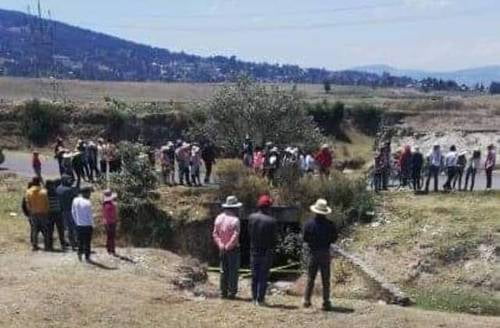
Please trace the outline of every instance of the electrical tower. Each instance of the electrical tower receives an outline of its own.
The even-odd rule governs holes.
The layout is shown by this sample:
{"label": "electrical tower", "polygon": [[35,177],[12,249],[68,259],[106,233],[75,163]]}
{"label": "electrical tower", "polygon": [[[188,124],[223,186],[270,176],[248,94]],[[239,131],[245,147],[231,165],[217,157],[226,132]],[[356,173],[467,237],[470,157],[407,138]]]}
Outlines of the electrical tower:
{"label": "electrical tower", "polygon": [[31,8],[28,4],[28,18],[27,27],[33,54],[31,61],[32,70],[38,82],[40,95],[45,98],[55,101],[61,100],[66,101],[64,86],[58,79],[58,64],[56,60],[56,31],[57,23],[53,21],[51,11],[47,10],[45,18],[40,0],[38,0],[35,14],[31,13]]}

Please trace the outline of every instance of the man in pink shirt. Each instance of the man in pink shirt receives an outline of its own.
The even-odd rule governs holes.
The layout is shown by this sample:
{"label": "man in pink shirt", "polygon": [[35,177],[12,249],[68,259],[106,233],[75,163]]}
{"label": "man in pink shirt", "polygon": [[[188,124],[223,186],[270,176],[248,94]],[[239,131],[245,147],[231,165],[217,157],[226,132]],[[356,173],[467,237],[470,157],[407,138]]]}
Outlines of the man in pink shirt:
{"label": "man in pink shirt", "polygon": [[238,217],[238,212],[242,205],[235,196],[229,196],[224,204],[222,204],[223,212],[216,218],[213,233],[213,238],[220,252],[221,269],[220,282],[220,289],[222,298],[234,299],[237,293],[238,287],[238,274],[240,263],[239,236],[240,236],[240,221]]}

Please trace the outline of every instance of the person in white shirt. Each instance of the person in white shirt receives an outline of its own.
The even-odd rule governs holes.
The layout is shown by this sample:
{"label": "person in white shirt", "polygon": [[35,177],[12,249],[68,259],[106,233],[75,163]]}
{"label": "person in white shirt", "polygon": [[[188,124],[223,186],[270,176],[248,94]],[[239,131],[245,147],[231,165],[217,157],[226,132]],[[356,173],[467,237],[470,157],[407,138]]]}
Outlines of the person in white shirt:
{"label": "person in white shirt", "polygon": [[458,154],[455,145],[450,146],[450,150],[447,154],[445,158],[445,164],[447,172],[447,179],[443,187],[444,190],[450,191],[452,188],[451,184],[456,174],[457,170]]}
{"label": "person in white shirt", "polygon": [[81,262],[82,255],[85,255],[86,262],[90,261],[92,235],[93,231],[93,220],[92,205],[90,200],[90,196],[92,191],[92,187],[85,187],[80,190],[80,195],[73,200],[72,207],[72,214],[76,227],[78,239],[78,257]]}
{"label": "person in white shirt", "polygon": [[431,178],[435,179],[434,180],[434,191],[436,192],[438,191],[439,177],[439,173],[441,169],[443,162],[443,156],[440,149],[440,145],[434,145],[431,153],[427,156],[428,164],[428,174],[426,182],[426,186],[425,191],[429,193],[429,187]]}
{"label": "person in white shirt", "polygon": [[475,183],[475,178],[477,173],[480,168],[481,154],[480,150],[475,150],[469,162],[469,165],[466,172],[466,176],[464,190],[468,190],[469,179],[471,183],[470,186],[470,191],[473,191]]}

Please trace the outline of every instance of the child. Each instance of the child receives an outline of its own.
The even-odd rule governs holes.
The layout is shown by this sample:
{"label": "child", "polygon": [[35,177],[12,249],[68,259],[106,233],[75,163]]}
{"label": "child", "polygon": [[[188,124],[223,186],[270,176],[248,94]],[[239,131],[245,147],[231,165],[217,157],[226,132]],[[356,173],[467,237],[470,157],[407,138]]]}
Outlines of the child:
{"label": "child", "polygon": [[107,236],[106,246],[108,254],[115,255],[115,247],[116,227],[118,218],[117,214],[116,195],[110,190],[108,189],[104,191],[103,205],[102,207],[103,219]]}
{"label": "child", "polygon": [[41,175],[42,165],[38,151],[34,151],[33,153],[32,164],[35,175],[41,179]]}

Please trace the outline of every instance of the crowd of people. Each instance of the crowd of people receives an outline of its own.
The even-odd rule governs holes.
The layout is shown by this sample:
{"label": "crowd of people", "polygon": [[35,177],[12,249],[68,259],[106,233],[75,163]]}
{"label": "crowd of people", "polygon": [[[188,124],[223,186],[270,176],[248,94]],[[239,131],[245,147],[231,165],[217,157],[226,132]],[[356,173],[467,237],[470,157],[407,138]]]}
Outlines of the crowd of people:
{"label": "crowd of people", "polygon": [[439,177],[442,172],[447,176],[442,188],[445,191],[457,190],[462,191],[474,191],[476,176],[483,168],[486,176],[486,190],[492,189],[493,171],[496,165],[496,150],[493,144],[487,147],[485,161],[481,166],[481,152],[478,148],[470,153],[466,150],[459,151],[455,145],[451,145],[447,153],[443,152],[439,144],[434,145],[428,154],[424,155],[418,147],[404,146],[403,149],[393,154],[391,150],[391,144],[387,142],[375,152],[374,165],[373,184],[375,191],[388,190],[389,181],[392,176],[397,178],[401,187],[409,187],[417,191],[429,192],[431,181],[433,179],[433,189],[436,193],[439,189]]}
{"label": "crowd of people", "polygon": [[[68,175],[63,175],[62,179],[42,181],[40,177],[36,176],[29,182],[28,187],[22,202],[22,209],[30,224],[30,239],[33,251],[39,251],[39,235],[43,236],[44,251],[54,251],[54,233],[57,229],[57,235],[60,245],[60,250],[64,252],[70,249],[77,252],[80,261],[84,255],[86,260],[90,262],[91,250],[91,244],[94,222],[93,212],[90,197],[93,190],[92,186],[78,187],[73,187],[73,178]],[[116,226],[118,219],[116,196],[109,190],[105,190],[101,205],[103,222],[107,235],[107,250],[109,254],[115,255],[115,246]]]}
{"label": "crowd of people", "polygon": [[282,167],[296,167],[302,175],[312,174],[317,171],[321,176],[325,177],[329,176],[334,164],[334,152],[331,146],[327,144],[323,144],[317,152],[307,151],[303,151],[297,147],[286,147],[281,150],[271,142],[267,142],[264,147],[254,146],[253,142],[249,136],[247,136],[242,148],[242,159],[245,166],[252,169],[258,174],[262,175],[268,178],[271,182],[275,181],[277,171]]}
{"label": "crowd of people", "polygon": [[[330,298],[330,278],[331,262],[330,247],[337,237],[336,226],[326,217],[333,212],[325,199],[319,199],[310,207],[313,217],[304,224],[303,231],[303,240],[308,246],[307,282],[304,294],[303,306],[307,308],[312,305],[311,301],[315,280],[319,270],[321,273],[323,292],[323,309],[327,311],[332,309]],[[250,215],[248,219],[248,231],[250,243],[250,248],[252,279],[251,283],[252,301],[257,306],[265,305],[265,299],[273,256],[277,243],[277,235],[278,231],[277,220],[271,216],[271,207],[274,201],[267,195],[262,195],[257,202],[257,212]],[[228,196],[222,207],[224,211],[216,218],[213,231],[213,239],[219,250],[221,271],[220,280],[220,291],[223,298],[234,299],[238,292],[238,274],[240,263],[240,226],[239,209],[244,205],[234,196]]]}

